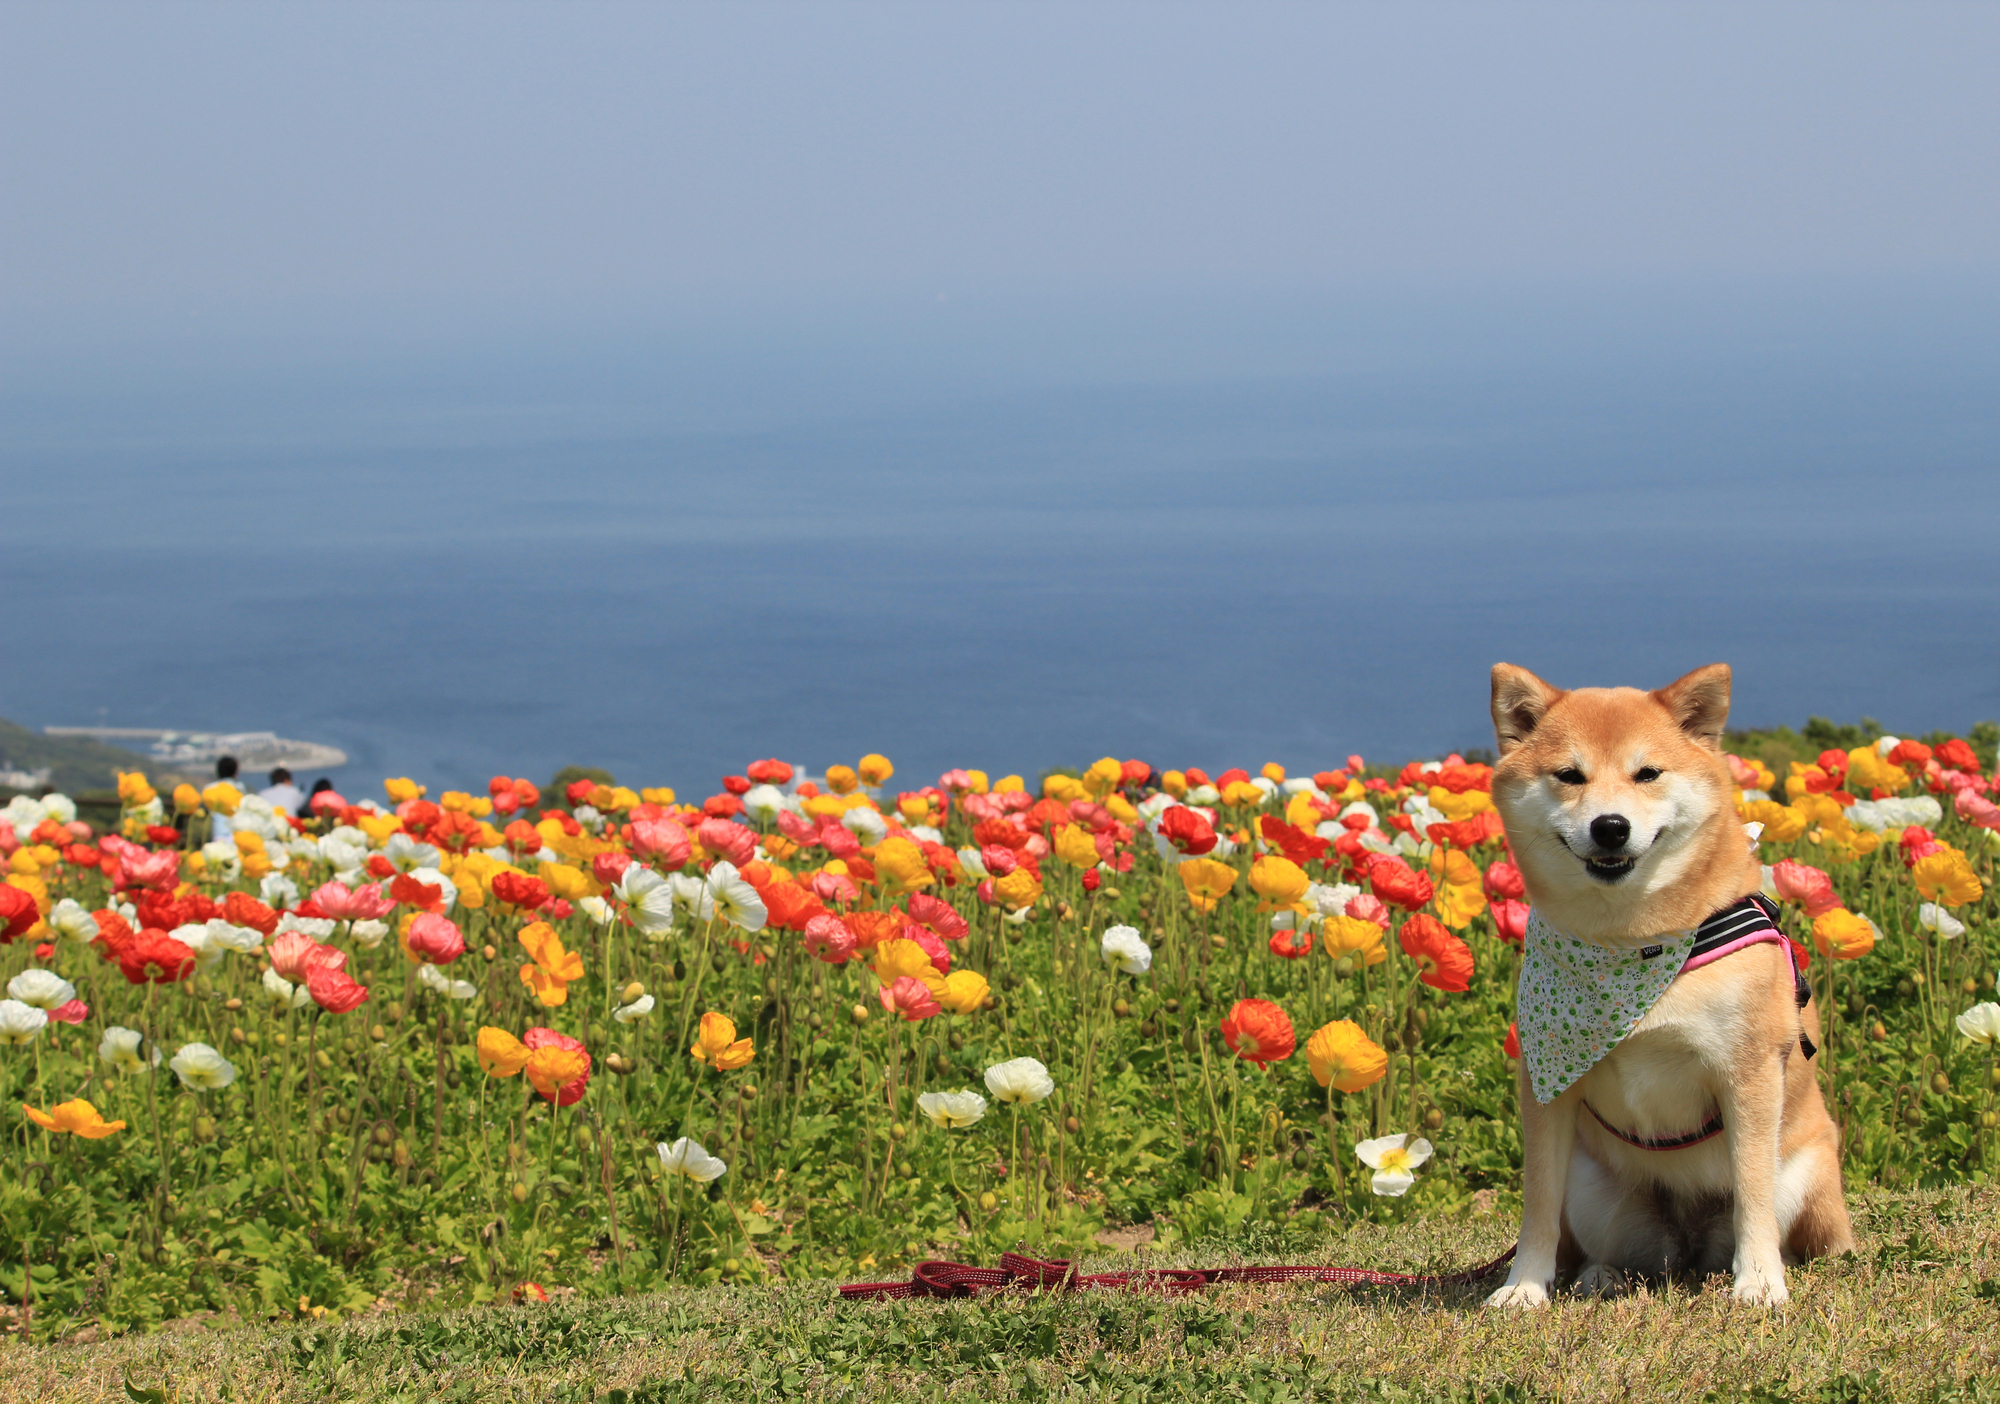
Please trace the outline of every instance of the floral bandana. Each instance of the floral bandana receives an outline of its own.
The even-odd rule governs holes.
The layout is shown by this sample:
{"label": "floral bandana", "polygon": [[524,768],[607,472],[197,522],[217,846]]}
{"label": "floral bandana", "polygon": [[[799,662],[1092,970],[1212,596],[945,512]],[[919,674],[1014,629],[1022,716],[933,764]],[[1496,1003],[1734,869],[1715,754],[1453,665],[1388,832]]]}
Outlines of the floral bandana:
{"label": "floral bandana", "polygon": [[1557,932],[1536,912],[1531,912],[1525,935],[1525,955],[1517,990],[1517,1032],[1536,1101],[1547,1105],[1584,1076],[1637,1025],[1681,972],[1698,936],[1695,929],[1665,933],[1643,947],[1615,950]]}

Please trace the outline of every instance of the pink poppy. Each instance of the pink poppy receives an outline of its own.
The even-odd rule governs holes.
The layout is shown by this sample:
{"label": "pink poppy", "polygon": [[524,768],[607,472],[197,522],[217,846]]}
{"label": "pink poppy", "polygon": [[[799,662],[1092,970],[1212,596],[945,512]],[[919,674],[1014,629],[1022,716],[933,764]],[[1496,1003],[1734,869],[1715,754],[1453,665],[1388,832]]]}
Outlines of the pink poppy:
{"label": "pink poppy", "polygon": [[821,872],[813,876],[810,882],[811,891],[823,902],[852,903],[858,896],[858,888],[852,879],[844,875]]}
{"label": "pink poppy", "polygon": [[663,871],[672,872],[685,865],[690,859],[690,839],[684,828],[671,818],[636,820],[630,825],[632,846],[641,856],[650,860]]}
{"label": "pink poppy", "polygon": [[980,852],[981,863],[992,877],[1003,877],[1013,872],[1019,865],[1019,858],[1014,850],[1005,846],[996,844],[988,844],[981,847]]}
{"label": "pink poppy", "polygon": [[1372,922],[1385,931],[1389,929],[1391,919],[1386,905],[1378,898],[1370,894],[1360,894],[1350,900],[1345,909],[1345,915]]}
{"label": "pink poppy", "polygon": [[1784,859],[1773,867],[1773,885],[1782,899],[1801,903],[1808,917],[1814,919],[1842,906],[1826,872],[1791,859]]}
{"label": "pink poppy", "polygon": [[1490,908],[1500,939],[1518,946],[1524,944],[1526,930],[1530,909],[1526,903],[1503,897],[1492,900]]}
{"label": "pink poppy", "polygon": [[856,951],[856,935],[839,917],[829,914],[820,914],[811,918],[805,927],[804,940],[807,951],[816,958],[830,964],[842,964]]}
{"label": "pink poppy", "polygon": [[941,1012],[941,1007],[923,982],[912,976],[902,976],[878,992],[884,1010],[897,1014],[906,1021],[913,1022],[934,1016]]}
{"label": "pink poppy", "polygon": [[1959,790],[1954,801],[1954,808],[1959,818],[1975,826],[1991,830],[2000,830],[2000,806],[1969,789]]}
{"label": "pink poppy", "polygon": [[811,820],[788,810],[780,810],[775,823],[782,835],[803,846],[810,846],[819,842],[820,826]]}
{"label": "pink poppy", "polygon": [[84,1024],[89,1015],[89,1006],[80,1000],[72,999],[46,1013],[49,1021],[78,1025]]}
{"label": "pink poppy", "polygon": [[961,940],[969,934],[969,924],[949,903],[925,893],[919,892],[912,895],[908,904],[909,915],[913,922],[930,930],[945,941]]}
{"label": "pink poppy", "polygon": [[383,896],[379,882],[350,889],[340,881],[330,881],[315,889],[308,899],[324,917],[335,920],[375,920],[386,916],[396,904]]}
{"label": "pink poppy", "polygon": [[412,922],[406,939],[407,947],[412,954],[433,965],[448,965],[465,953],[466,946],[459,928],[446,917],[426,912],[416,916]]}
{"label": "pink poppy", "polygon": [[349,1012],[368,1000],[369,992],[338,966],[324,961],[316,961],[305,971],[305,983],[311,998],[325,1011],[336,1014]]}
{"label": "pink poppy", "polygon": [[757,836],[754,830],[728,819],[711,817],[703,820],[697,829],[696,839],[705,851],[716,857],[727,860],[739,868],[751,861],[755,854]]}

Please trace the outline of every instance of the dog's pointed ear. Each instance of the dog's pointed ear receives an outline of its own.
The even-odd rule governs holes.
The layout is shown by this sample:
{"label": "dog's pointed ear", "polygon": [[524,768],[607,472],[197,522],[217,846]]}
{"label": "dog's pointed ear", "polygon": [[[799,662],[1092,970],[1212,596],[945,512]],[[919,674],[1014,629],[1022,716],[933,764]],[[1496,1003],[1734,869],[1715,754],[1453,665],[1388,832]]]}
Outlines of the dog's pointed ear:
{"label": "dog's pointed ear", "polygon": [[1491,674],[1491,711],[1500,755],[1504,756],[1524,742],[1540,723],[1548,710],[1564,694],[1527,670],[1507,663],[1496,663]]}
{"label": "dog's pointed ear", "polygon": [[1698,743],[1719,750],[1729,714],[1732,674],[1728,664],[1716,663],[1692,671],[1665,688],[1656,691],[1651,695],[1666,708],[1683,731]]}

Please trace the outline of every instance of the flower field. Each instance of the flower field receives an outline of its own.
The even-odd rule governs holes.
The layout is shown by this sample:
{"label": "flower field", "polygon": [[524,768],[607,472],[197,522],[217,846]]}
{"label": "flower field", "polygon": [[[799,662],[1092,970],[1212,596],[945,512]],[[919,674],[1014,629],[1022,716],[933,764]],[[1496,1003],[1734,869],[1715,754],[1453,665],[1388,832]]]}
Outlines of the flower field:
{"label": "flower field", "polygon": [[[924,1256],[986,1261],[1021,1242],[1045,1257],[1094,1251],[1102,1234],[1152,1250],[1253,1232],[1295,1256],[1364,1224],[1505,1208],[1520,1170],[1509,1021],[1526,909],[1483,765],[1461,759],[1313,773],[1164,771],[1114,758],[1034,784],[958,769],[906,791],[883,756],[812,778],[760,761],[698,801],[584,778],[557,790],[496,776],[486,794],[443,793],[391,778],[378,798],[319,794],[298,820],[224,785],[159,792],[140,774],[122,776],[118,820],[96,831],[62,795],[15,799],[0,815],[8,875],[0,891],[0,1062],[8,1112],[0,1169],[0,1282],[15,1325],[40,1338],[139,1327],[197,1311],[314,1319],[381,1308],[633,1293],[668,1284],[899,1277]],[[1996,1125],[1994,861],[2000,842],[1992,758],[1962,740],[1881,738],[1773,769],[1752,754],[1730,758],[1772,895],[1804,950],[1827,1028],[1818,1062],[1852,1183],[1911,1189],[1990,1184],[2000,1163]]]}

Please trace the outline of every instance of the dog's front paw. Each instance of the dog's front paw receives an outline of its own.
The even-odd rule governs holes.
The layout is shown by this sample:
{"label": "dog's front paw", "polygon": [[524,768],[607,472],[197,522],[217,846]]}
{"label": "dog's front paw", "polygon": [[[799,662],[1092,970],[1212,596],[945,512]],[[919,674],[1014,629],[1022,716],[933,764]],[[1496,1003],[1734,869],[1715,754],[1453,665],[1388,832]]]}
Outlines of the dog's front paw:
{"label": "dog's front paw", "polygon": [[1544,1284],[1532,1281],[1506,1284],[1490,1296],[1486,1304],[1489,1308],[1518,1309],[1540,1307],[1548,1304],[1549,1296]]}
{"label": "dog's front paw", "polygon": [[1574,1290],[1581,1296],[1608,1298],[1624,1296],[1632,1290],[1632,1281],[1625,1272],[1608,1264],[1592,1263],[1582,1269],[1577,1278]]}
{"label": "dog's front paw", "polygon": [[1734,1275],[1733,1300],[1740,1304],[1752,1306],[1779,1306],[1789,1301],[1789,1294],[1782,1267],[1769,1268],[1747,1265],[1738,1269]]}

